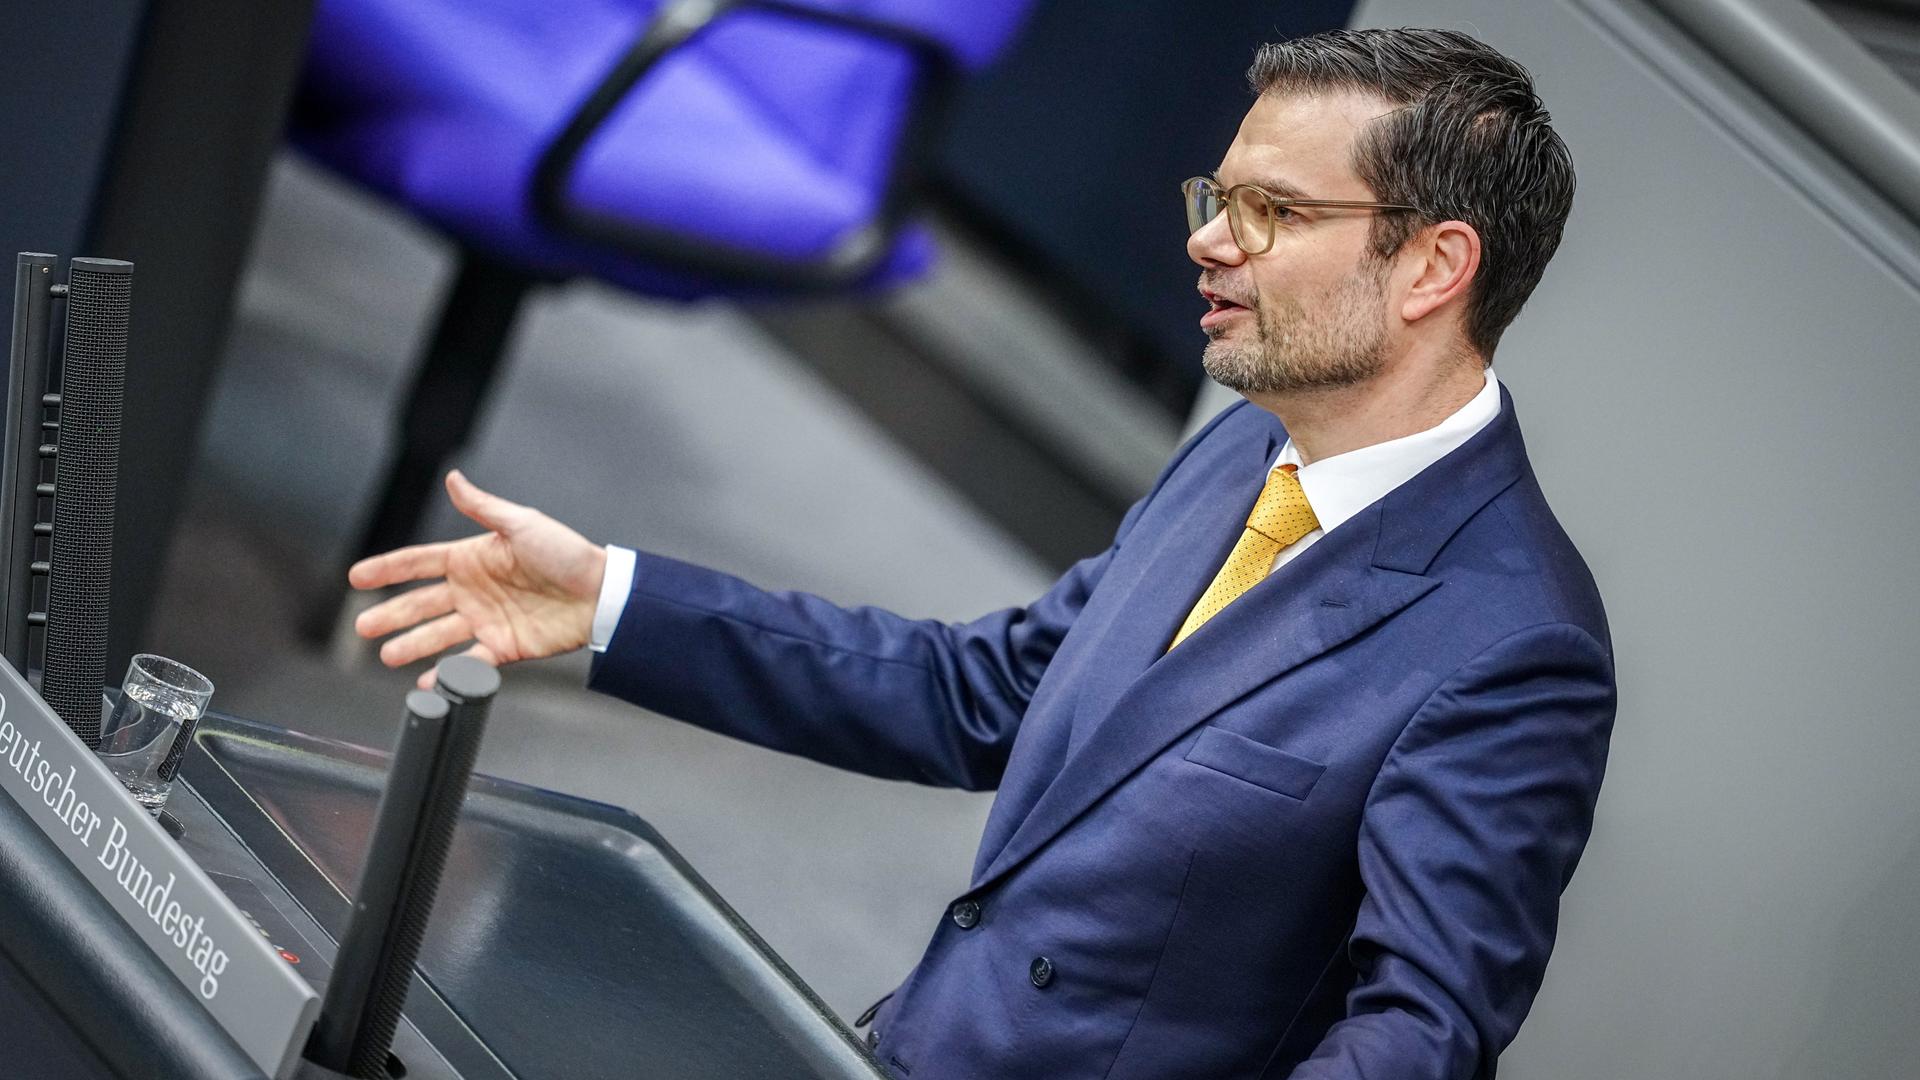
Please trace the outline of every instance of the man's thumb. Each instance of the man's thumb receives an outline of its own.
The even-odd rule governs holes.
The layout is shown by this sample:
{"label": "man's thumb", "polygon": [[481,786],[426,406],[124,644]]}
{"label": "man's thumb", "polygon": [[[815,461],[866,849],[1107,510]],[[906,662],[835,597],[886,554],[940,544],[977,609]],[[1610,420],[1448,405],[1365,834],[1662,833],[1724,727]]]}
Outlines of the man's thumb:
{"label": "man's thumb", "polygon": [[464,515],[490,531],[505,533],[523,516],[526,508],[480,489],[464,476],[458,469],[449,471],[446,480],[446,487],[453,505]]}

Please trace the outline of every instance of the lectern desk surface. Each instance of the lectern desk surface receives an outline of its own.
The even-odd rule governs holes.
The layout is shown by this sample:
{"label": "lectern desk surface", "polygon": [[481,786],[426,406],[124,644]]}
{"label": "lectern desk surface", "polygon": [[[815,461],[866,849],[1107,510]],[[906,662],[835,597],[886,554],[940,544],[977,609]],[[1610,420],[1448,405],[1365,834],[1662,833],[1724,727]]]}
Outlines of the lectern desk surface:
{"label": "lectern desk surface", "polygon": [[[863,1046],[647,824],[625,810],[477,775],[470,790],[431,921],[395,1051],[411,1078],[492,1078],[797,1080],[882,1077]],[[184,846],[319,987],[347,917],[384,777],[385,754],[215,714],[203,720],[170,805],[185,827]]]}

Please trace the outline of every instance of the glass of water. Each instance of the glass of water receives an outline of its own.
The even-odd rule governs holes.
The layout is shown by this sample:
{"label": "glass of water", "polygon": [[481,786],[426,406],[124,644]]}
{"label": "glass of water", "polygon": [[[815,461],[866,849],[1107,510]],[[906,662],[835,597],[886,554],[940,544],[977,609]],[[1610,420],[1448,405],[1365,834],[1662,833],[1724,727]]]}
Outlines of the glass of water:
{"label": "glass of water", "polygon": [[193,729],[204,712],[215,687],[202,674],[169,658],[148,654],[133,656],[116,706],[103,727],[99,757],[150,814],[159,815],[166,802],[177,768],[191,742]]}

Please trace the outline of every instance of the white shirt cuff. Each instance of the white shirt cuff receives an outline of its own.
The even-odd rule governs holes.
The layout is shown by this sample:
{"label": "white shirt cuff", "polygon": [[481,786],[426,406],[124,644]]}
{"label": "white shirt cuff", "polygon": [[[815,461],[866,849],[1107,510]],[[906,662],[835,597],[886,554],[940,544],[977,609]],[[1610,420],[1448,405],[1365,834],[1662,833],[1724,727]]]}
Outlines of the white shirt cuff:
{"label": "white shirt cuff", "polygon": [[590,633],[589,646],[592,651],[600,654],[606,650],[617,628],[631,591],[636,567],[636,553],[632,550],[610,544],[606,545],[607,561]]}

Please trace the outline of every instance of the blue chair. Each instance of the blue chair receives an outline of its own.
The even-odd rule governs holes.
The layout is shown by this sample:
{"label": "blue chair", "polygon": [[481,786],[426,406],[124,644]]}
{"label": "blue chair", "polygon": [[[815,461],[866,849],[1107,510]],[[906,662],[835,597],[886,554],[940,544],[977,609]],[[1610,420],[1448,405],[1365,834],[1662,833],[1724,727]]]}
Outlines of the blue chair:
{"label": "blue chair", "polygon": [[905,219],[931,127],[959,77],[992,59],[1013,37],[1029,0],[320,0],[290,133],[291,142],[321,164],[389,198],[455,239],[462,251],[460,271],[400,418],[400,452],[358,550],[371,554],[409,541],[447,459],[467,438],[521,302],[532,285],[585,274],[659,297],[756,296],[882,288],[925,270],[934,254],[930,237]]}

